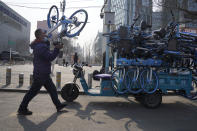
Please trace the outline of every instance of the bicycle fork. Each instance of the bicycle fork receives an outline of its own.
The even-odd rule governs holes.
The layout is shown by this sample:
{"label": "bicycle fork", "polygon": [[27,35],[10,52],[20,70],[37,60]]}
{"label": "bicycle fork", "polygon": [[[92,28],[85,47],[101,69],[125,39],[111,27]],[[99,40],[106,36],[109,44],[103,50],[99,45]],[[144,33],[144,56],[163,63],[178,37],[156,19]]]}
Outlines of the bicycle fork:
{"label": "bicycle fork", "polygon": [[137,66],[136,71],[134,71],[134,77],[133,81],[137,81],[137,80],[139,76],[139,74],[140,70]]}
{"label": "bicycle fork", "polygon": [[147,76],[147,81],[150,82],[152,81],[152,74],[153,70],[151,66],[147,71],[147,75],[146,78]]}

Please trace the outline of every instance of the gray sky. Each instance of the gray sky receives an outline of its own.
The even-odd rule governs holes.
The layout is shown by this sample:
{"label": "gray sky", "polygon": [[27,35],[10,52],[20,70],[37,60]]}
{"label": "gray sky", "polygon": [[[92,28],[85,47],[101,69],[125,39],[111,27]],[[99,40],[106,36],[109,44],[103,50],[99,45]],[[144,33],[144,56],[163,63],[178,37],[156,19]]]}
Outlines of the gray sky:
{"label": "gray sky", "polygon": [[[83,46],[85,44],[83,43],[88,43],[93,41],[98,31],[102,31],[103,22],[101,18],[100,20],[100,14],[101,6],[103,5],[104,1],[102,0],[66,0],[66,6],[65,15],[68,17],[77,10],[81,8],[78,8],[70,8],[73,7],[79,7],[83,8],[84,7],[90,7],[88,8],[84,8],[88,13],[88,22],[90,22],[85,27],[78,38],[79,45]],[[31,32],[30,41],[31,41],[35,38],[34,36],[34,32],[37,26],[37,21],[46,20],[49,9],[38,9],[39,7],[42,8],[49,8],[53,5],[60,7],[60,2],[63,0],[1,0],[14,10],[29,21],[31,22]],[[18,7],[21,6],[25,6],[30,8]],[[30,7],[38,7],[37,9]]]}

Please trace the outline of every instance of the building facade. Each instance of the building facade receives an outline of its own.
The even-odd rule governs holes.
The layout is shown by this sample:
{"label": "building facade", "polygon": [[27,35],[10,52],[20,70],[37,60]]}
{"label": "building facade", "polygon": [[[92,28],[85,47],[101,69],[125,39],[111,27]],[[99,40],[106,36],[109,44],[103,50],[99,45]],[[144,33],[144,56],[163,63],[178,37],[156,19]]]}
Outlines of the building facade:
{"label": "building facade", "polygon": [[162,22],[162,12],[152,12],[152,30],[156,30],[160,28],[161,28]]}
{"label": "building facade", "polygon": [[115,25],[116,27],[123,26],[130,26],[132,23],[134,18],[136,18],[139,14],[140,16],[140,20],[145,20],[147,23],[152,24],[152,0],[111,0],[111,11],[114,12],[115,12]]}
{"label": "building facade", "polygon": [[128,9],[128,0],[111,0],[111,11],[114,12],[115,12],[115,26],[118,27],[121,25],[128,25],[127,21],[128,17],[127,19]]}
{"label": "building facade", "polygon": [[[194,33],[197,33],[197,16],[193,16],[185,13],[186,12],[180,12],[180,21],[192,21],[190,22],[185,23],[180,26],[182,31]],[[186,10],[197,12],[197,1],[195,0],[182,0],[182,3],[179,4],[181,4],[183,8],[188,9]]]}
{"label": "building facade", "polygon": [[16,12],[1,1],[0,2],[0,41],[0,52],[4,51],[8,51],[11,49],[18,52],[22,55],[29,55],[29,51],[30,35],[30,22],[24,18]]}
{"label": "building facade", "polygon": [[94,42],[93,46],[94,44],[93,48],[94,52],[93,57],[94,55],[94,63],[101,63],[102,61],[102,39],[103,37],[101,32],[98,32],[96,38],[95,37],[93,44]]}
{"label": "building facade", "polygon": [[41,28],[47,30],[48,30],[47,21],[48,20],[45,20],[41,21],[37,21],[37,28]]}
{"label": "building facade", "polygon": [[[118,29],[121,26],[129,26],[133,23],[133,19],[140,15],[140,18],[138,22],[137,23],[138,26],[141,20],[145,20],[147,23],[151,25],[152,23],[152,0],[111,0],[111,4],[110,2],[111,8],[110,12],[115,12],[115,24],[113,25],[111,25],[111,29],[110,31]],[[106,40],[107,39],[103,38],[102,51],[103,53],[105,50]],[[103,33],[106,33],[107,31],[107,26],[105,25],[103,25]],[[106,10],[107,6],[105,6],[105,8],[104,13]],[[108,1],[109,3],[109,0]]]}

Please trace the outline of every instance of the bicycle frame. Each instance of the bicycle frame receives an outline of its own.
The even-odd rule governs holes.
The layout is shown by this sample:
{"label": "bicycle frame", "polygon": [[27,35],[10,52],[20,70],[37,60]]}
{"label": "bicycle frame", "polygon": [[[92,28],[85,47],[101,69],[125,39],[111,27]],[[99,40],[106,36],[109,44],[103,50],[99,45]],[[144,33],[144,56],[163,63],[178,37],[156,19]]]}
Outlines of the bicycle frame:
{"label": "bicycle frame", "polygon": [[62,28],[60,33],[59,33],[60,35],[62,31],[66,28],[68,27],[65,25],[72,23],[73,23],[73,21],[69,19],[65,19],[63,20],[62,20],[56,25],[52,28],[48,30],[47,34],[50,38],[51,33],[56,30],[59,26],[60,26],[64,27]]}

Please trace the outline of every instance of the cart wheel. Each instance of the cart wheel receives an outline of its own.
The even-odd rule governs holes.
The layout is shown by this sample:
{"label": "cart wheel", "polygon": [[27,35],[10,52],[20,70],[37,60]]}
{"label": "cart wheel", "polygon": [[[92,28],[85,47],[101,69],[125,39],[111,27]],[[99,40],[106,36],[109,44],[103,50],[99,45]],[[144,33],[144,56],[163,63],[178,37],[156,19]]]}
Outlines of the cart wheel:
{"label": "cart wheel", "polygon": [[156,93],[150,94],[145,94],[143,97],[143,102],[144,106],[148,108],[153,108],[151,109],[159,107],[162,101],[162,94],[158,91],[154,92]]}
{"label": "cart wheel", "polygon": [[68,102],[72,102],[74,100],[78,97],[79,93],[78,85],[73,83],[67,83],[69,84],[65,84],[61,91],[61,94],[62,98]]}

